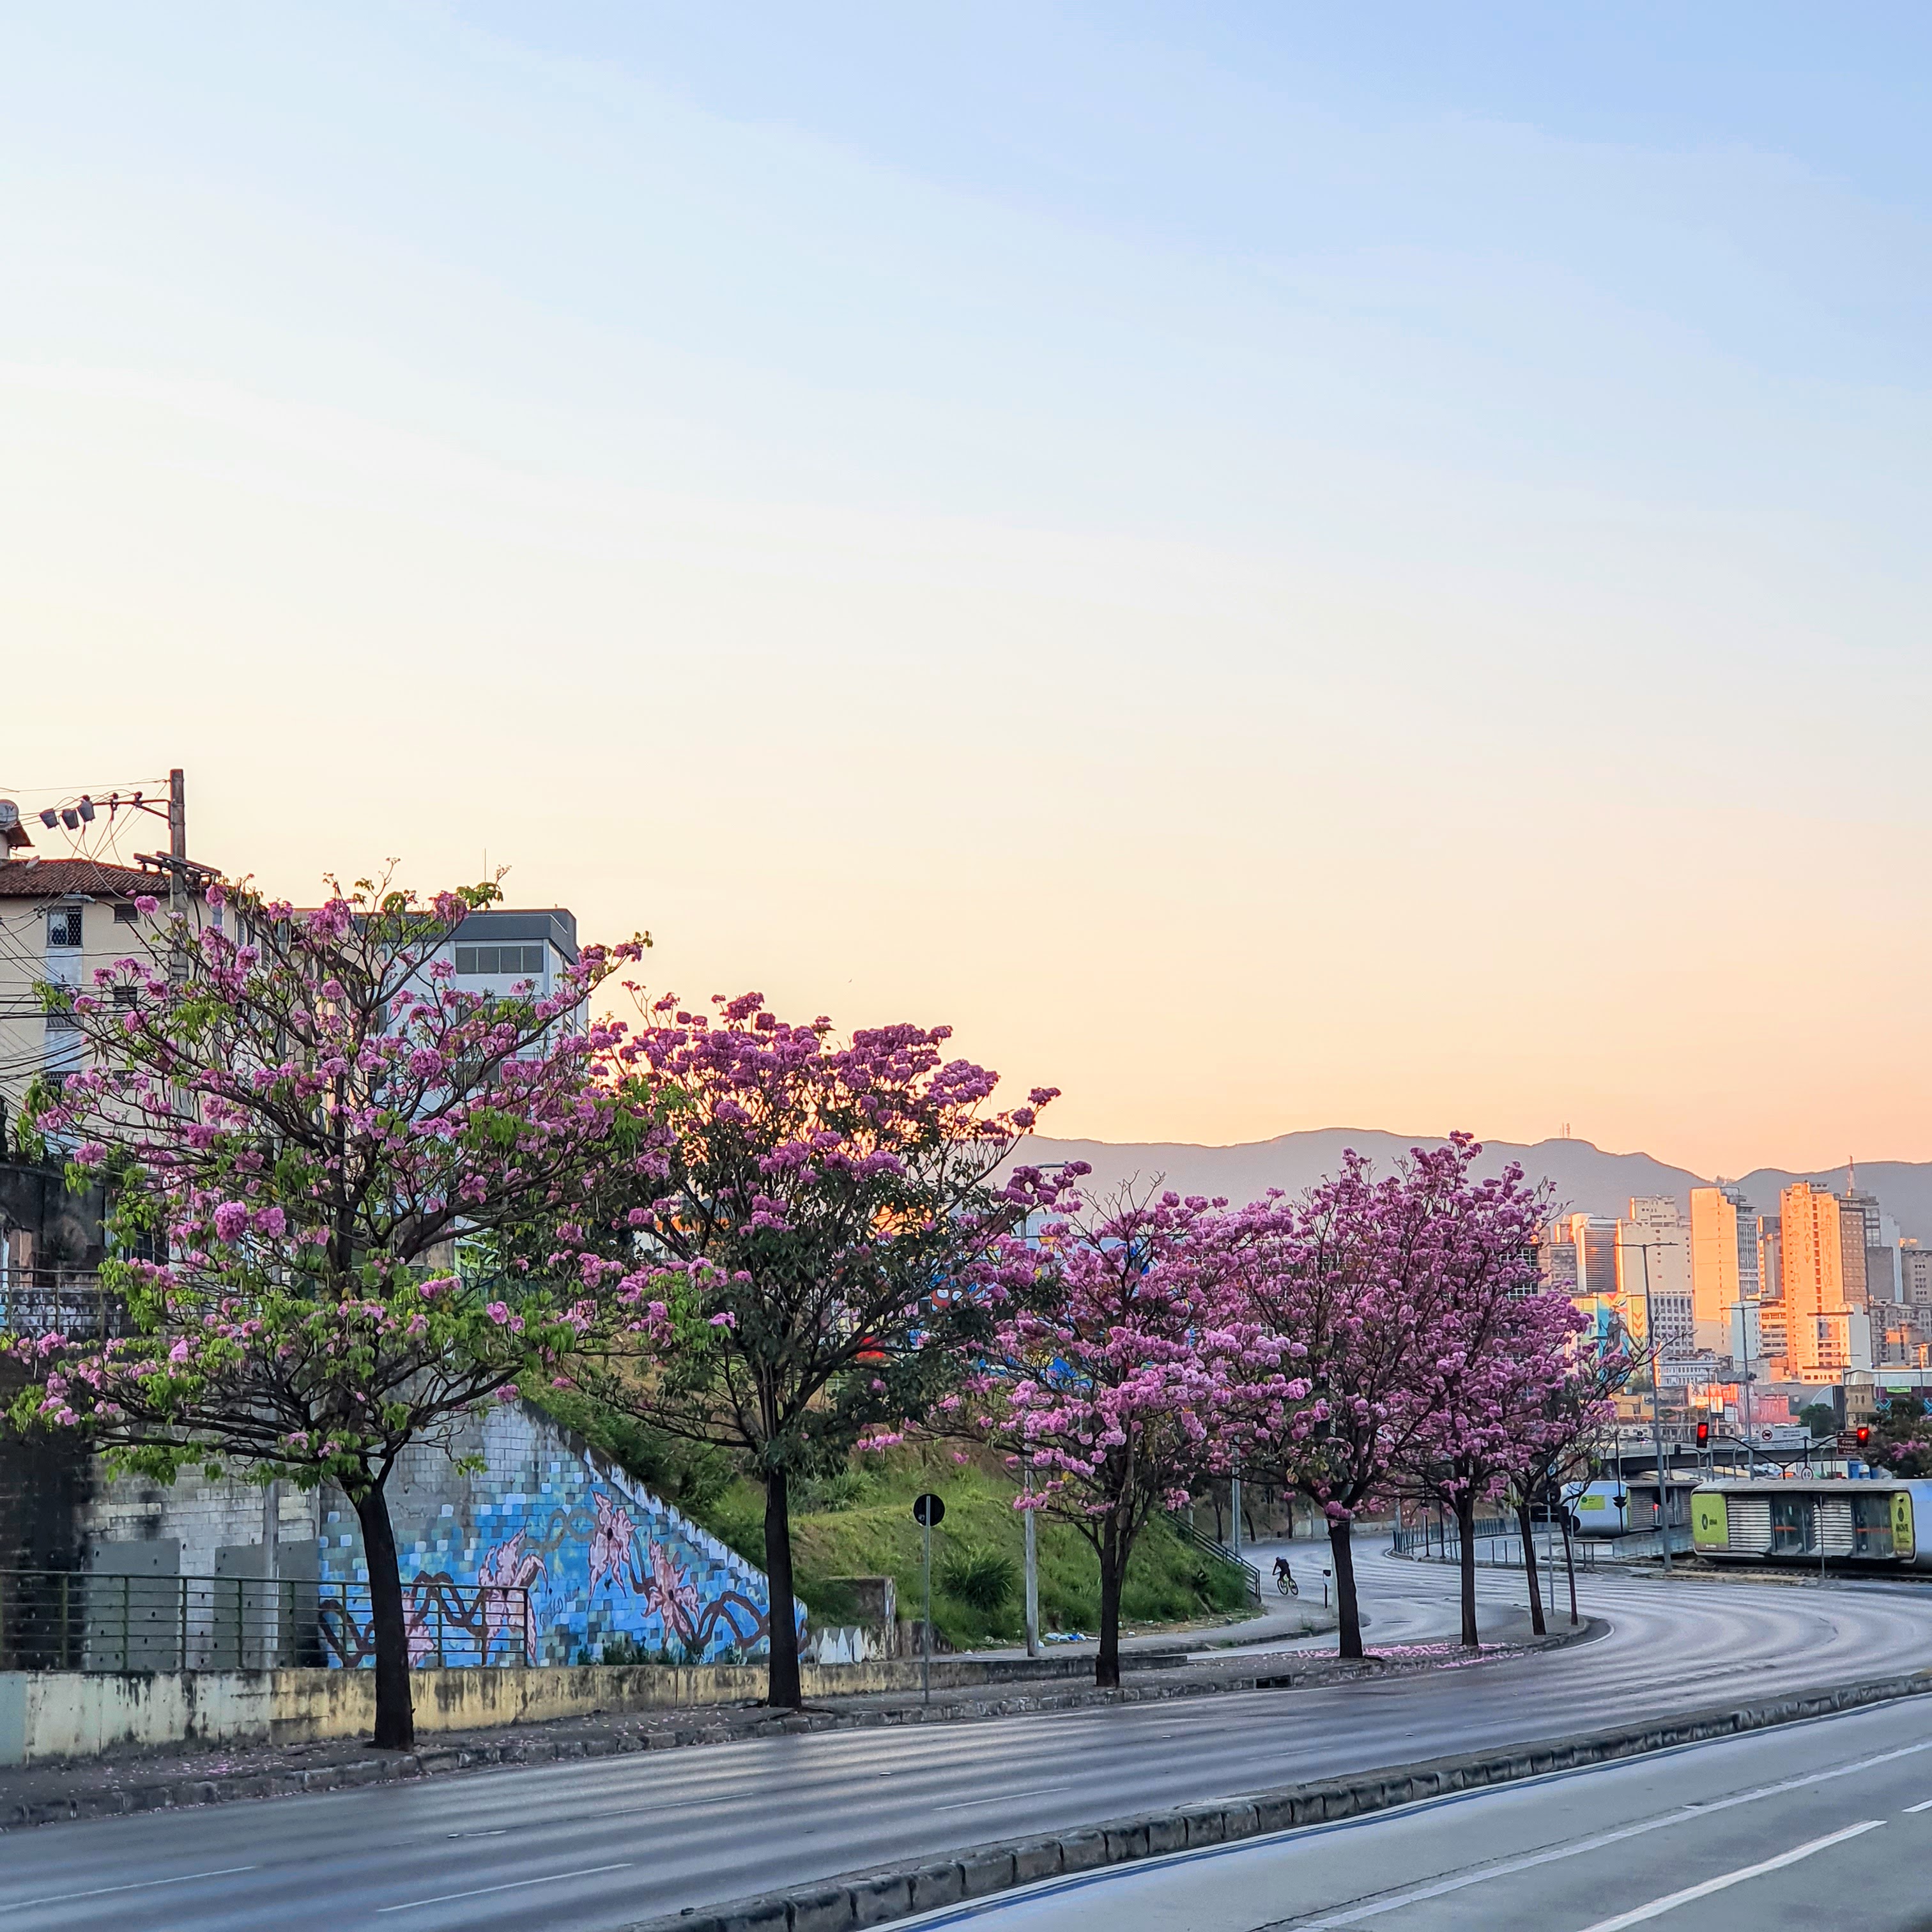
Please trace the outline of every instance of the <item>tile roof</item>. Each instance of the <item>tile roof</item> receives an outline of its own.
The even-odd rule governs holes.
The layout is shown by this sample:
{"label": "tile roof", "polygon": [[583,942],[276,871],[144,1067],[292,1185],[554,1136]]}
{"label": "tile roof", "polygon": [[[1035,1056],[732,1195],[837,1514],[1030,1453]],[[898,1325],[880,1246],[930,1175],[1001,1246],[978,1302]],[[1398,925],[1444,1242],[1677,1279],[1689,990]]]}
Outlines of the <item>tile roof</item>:
{"label": "tile roof", "polygon": [[0,863],[0,898],[81,896],[127,898],[144,893],[165,898],[167,879],[158,872],[85,859],[16,860]]}

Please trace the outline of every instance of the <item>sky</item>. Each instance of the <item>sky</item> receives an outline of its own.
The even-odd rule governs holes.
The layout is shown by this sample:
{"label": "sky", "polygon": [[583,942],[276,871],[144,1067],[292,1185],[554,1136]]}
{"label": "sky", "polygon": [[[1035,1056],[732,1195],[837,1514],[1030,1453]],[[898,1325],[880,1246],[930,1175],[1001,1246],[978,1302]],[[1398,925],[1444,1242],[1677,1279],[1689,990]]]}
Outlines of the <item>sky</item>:
{"label": "sky", "polygon": [[392,859],[425,888],[502,868],[511,903],[570,905],[586,938],[652,932],[654,989],[763,992],[787,1016],[952,1023],[962,1053],[1064,1095],[1042,1124],[1056,1135],[1228,1143],[1328,1124],[1532,1141],[1563,1130],[1712,1172],[1932,1155],[1927,511],[1932,507],[1932,141],[1918,96],[1932,40],[1923,10],[1775,6],[797,5],[43,4],[0,11],[0,792],[28,807],[187,770],[194,855],[296,898]]}

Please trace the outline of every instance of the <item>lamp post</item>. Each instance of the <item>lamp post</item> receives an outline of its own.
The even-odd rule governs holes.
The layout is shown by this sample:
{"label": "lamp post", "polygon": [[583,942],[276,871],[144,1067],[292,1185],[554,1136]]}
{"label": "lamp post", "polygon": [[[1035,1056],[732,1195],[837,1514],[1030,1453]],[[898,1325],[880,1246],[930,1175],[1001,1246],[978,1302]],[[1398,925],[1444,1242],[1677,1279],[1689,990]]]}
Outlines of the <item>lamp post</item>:
{"label": "lamp post", "polygon": [[[1028,1658],[1036,1658],[1040,1654],[1035,1508],[1030,1505],[1023,1511],[1025,1642]],[[1022,1458],[1023,1478],[1029,1496],[1033,1492],[1030,1454]]]}

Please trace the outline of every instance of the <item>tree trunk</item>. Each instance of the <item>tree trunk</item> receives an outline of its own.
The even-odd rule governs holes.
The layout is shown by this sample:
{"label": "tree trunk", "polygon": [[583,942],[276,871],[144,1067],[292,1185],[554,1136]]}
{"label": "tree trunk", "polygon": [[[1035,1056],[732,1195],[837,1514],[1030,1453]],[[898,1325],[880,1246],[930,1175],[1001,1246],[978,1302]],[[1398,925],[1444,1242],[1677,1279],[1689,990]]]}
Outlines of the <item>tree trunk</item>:
{"label": "tree trunk", "polygon": [[1100,1688],[1118,1688],[1120,1682],[1119,1640],[1120,1608],[1126,1554],[1116,1516],[1110,1511],[1105,1522],[1100,1547],[1100,1645],[1096,1655],[1095,1684]]}
{"label": "tree trunk", "polygon": [[1454,1499],[1454,1511],[1459,1533],[1461,1611],[1461,1644],[1472,1649],[1479,1647],[1476,1610],[1476,1562],[1474,1548],[1475,1498],[1466,1491],[1459,1493]]}
{"label": "tree trunk", "polygon": [[376,1748],[407,1751],[415,1742],[407,1634],[398,1556],[382,1480],[376,1480],[352,1500],[359,1522],[369,1581],[374,1645],[375,1715],[372,1742]]}
{"label": "tree trunk", "polygon": [[788,1474],[782,1467],[765,1473],[766,1505],[764,1520],[765,1564],[770,1596],[768,1703],[772,1708],[796,1710],[802,1706],[797,1631],[794,1604],[794,1574],[789,1520]]}
{"label": "tree trunk", "polygon": [[1526,1497],[1519,1502],[1516,1511],[1526,1573],[1529,1606],[1533,1634],[1539,1636],[1547,1634],[1533,1539],[1533,1528],[1530,1503]]}
{"label": "tree trunk", "polygon": [[1338,1617],[1338,1654],[1342,1658],[1361,1658],[1364,1654],[1359,1608],[1352,1564],[1352,1522],[1344,1520],[1330,1519],[1329,1528]]}

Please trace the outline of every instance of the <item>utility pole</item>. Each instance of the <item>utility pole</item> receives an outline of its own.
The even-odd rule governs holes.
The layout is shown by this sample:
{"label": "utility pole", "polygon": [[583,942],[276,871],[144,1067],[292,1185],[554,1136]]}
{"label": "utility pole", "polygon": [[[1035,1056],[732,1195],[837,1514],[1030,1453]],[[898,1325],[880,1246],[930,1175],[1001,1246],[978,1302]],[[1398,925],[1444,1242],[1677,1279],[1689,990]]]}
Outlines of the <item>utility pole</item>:
{"label": "utility pole", "polygon": [[1660,1414],[1660,1342],[1654,1321],[1648,1257],[1652,1243],[1618,1244],[1619,1247],[1635,1247],[1642,1256],[1646,1338],[1650,1349],[1652,1376],[1652,1433],[1659,1495],[1659,1513],[1663,1569],[1666,1577],[1671,1574],[1670,1500],[1664,1466]]}
{"label": "utility pole", "polygon": [[171,978],[178,983],[186,978],[186,956],[179,942],[184,906],[188,848],[187,843],[184,771],[180,767],[170,770],[168,821],[170,835],[169,909],[172,943],[170,957]]}

